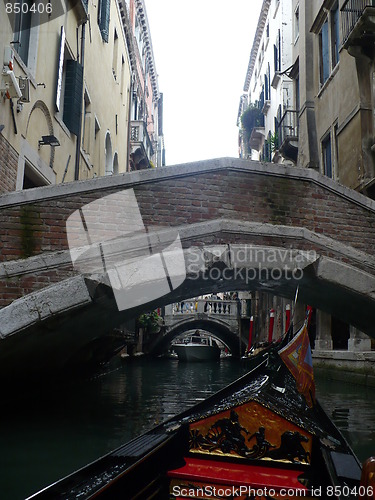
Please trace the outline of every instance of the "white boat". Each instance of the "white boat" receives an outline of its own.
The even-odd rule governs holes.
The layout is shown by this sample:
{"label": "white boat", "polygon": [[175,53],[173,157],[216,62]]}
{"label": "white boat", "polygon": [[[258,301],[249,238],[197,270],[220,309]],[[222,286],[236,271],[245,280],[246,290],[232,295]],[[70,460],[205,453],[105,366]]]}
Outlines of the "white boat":
{"label": "white boat", "polygon": [[198,330],[193,335],[185,337],[180,343],[172,343],[173,350],[177,353],[179,361],[198,361],[219,360],[220,358],[221,350],[215,340],[211,336],[201,335]]}

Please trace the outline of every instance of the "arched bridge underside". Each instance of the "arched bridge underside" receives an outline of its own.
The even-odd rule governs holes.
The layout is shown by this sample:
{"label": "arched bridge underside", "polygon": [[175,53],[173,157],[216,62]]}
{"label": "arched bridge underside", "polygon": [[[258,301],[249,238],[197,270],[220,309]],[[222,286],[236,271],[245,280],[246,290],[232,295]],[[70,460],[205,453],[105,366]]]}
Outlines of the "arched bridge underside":
{"label": "arched bridge underside", "polygon": [[247,345],[247,339],[243,338],[241,339],[241,354],[239,346],[240,342],[238,335],[238,331],[233,331],[229,327],[227,323],[218,321],[202,317],[198,317],[193,319],[189,319],[178,323],[168,330],[166,334],[160,336],[152,343],[151,350],[151,354],[157,355],[163,353],[177,336],[191,330],[198,330],[205,331],[210,333],[222,341],[230,350],[233,355],[238,356],[243,353]]}
{"label": "arched bridge underside", "polygon": [[[29,190],[0,197],[1,256],[0,279],[0,373],[17,372],[12,363],[37,366],[41,362],[54,368],[63,364],[88,343],[141,311],[213,291],[258,290],[292,298],[299,284],[299,300],[337,316],[375,338],[375,203],[361,195],[341,186],[311,170],[225,158]],[[123,239],[116,249],[116,259],[132,263],[133,281],[127,278],[116,286],[107,269],[91,268],[78,260],[73,265],[67,238],[66,221],[74,213],[84,213],[86,205],[128,190],[133,193],[148,234],[148,245],[144,245],[144,238],[130,232],[116,234],[116,229],[124,226],[124,212],[119,205],[111,206],[111,217],[99,218],[99,232],[105,246],[112,239]],[[143,266],[145,255],[151,248],[163,255],[163,272],[150,272],[151,265]],[[127,221],[134,215],[130,209]]]}

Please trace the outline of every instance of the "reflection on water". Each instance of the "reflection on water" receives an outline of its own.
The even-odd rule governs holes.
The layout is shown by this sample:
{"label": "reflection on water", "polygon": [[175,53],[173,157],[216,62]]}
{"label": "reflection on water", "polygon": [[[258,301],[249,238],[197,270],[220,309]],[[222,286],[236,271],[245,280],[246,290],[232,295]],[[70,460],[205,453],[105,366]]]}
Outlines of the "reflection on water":
{"label": "reflection on water", "polygon": [[363,386],[359,386],[345,382],[332,381],[327,379],[322,371],[316,378],[317,388],[317,395],[321,404],[337,426],[342,432],[362,462],[370,456],[375,455],[375,389]]}
{"label": "reflection on water", "polygon": [[[12,500],[22,499],[39,489],[113,449],[153,426],[212,394],[243,374],[243,368],[238,360],[225,359],[218,363],[180,363],[175,360],[165,360],[128,362],[118,368],[92,379],[71,384],[15,408],[2,408],[0,431],[2,456],[6,457],[0,468],[0,482],[1,498]],[[322,376],[316,380],[319,400],[349,441],[361,460],[375,453],[375,433],[373,424],[375,420],[375,391],[337,382],[327,382]]]}
{"label": "reflection on water", "polygon": [[193,405],[197,400],[204,399],[240,376],[243,372],[240,363],[231,363],[229,359],[219,363],[182,364],[175,360],[140,360],[123,364],[119,368],[92,379],[71,384],[30,402],[17,408],[2,409],[0,420],[0,438],[2,454],[6,459],[0,468],[0,497],[7,500],[22,499],[45,486],[117,447],[160,422]]}

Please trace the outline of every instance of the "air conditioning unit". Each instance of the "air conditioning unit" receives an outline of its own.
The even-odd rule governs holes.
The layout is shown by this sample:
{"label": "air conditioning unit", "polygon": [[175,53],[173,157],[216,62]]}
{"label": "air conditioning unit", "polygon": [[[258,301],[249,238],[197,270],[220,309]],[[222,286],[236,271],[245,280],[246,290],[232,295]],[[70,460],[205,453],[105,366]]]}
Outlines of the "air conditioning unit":
{"label": "air conditioning unit", "polygon": [[29,103],[30,101],[30,80],[26,77],[19,77],[19,87],[21,91],[22,95],[20,98],[21,103],[22,102]]}
{"label": "air conditioning unit", "polygon": [[4,94],[7,98],[22,98],[22,93],[19,86],[16,78],[12,70],[8,69],[4,66],[1,76],[0,87],[0,92]]}
{"label": "air conditioning unit", "polygon": [[21,98],[22,94],[19,85],[15,76],[13,72],[13,63],[14,53],[13,49],[9,46],[4,46],[3,68],[0,77],[0,93],[8,98]]}

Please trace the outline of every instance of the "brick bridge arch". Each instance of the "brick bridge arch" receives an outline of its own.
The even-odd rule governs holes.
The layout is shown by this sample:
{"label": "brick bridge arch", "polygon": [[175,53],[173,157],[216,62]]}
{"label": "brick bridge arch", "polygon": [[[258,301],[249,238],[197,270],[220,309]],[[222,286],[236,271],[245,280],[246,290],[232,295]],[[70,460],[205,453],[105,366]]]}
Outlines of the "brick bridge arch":
{"label": "brick bridge arch", "polygon": [[[63,363],[73,352],[140,311],[212,291],[214,287],[219,291],[241,289],[261,290],[292,298],[299,283],[300,287],[300,300],[343,319],[375,338],[375,260],[373,254],[375,243],[375,202],[308,169],[225,158],[28,190],[0,196],[0,258],[0,366],[9,373],[11,357],[28,366],[27,358],[34,349],[33,365],[40,359],[54,367]],[[74,212],[97,199],[132,188],[146,227],[156,227],[162,241],[164,233],[178,232],[184,249],[187,279],[170,293],[145,305],[118,311],[111,287],[105,277],[80,274],[72,265],[66,234],[66,220]],[[303,270],[303,277],[290,277],[290,273],[297,267]],[[199,259],[199,272],[192,272],[188,265]],[[111,222],[115,223],[122,218],[114,209]],[[284,271],[270,277],[271,270]],[[270,272],[265,277],[259,271],[259,264],[264,272]]]}

